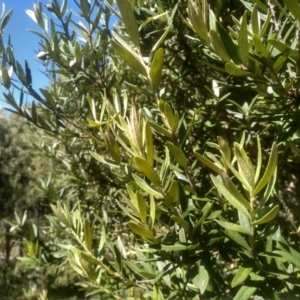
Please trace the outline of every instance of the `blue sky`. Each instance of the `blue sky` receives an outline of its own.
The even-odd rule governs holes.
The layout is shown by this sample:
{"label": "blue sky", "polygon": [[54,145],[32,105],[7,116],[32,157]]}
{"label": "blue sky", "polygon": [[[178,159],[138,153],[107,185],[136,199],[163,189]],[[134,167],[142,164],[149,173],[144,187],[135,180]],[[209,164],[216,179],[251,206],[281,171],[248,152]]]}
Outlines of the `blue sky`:
{"label": "blue sky", "polygon": [[[30,18],[25,11],[28,9],[33,10],[33,4],[38,2],[33,0],[4,0],[5,6],[5,11],[8,12],[12,7],[14,10],[11,20],[5,28],[4,35],[4,43],[7,44],[8,40],[8,33],[11,37],[11,42],[13,46],[15,58],[24,66],[26,58],[31,68],[33,80],[33,87],[37,89],[46,85],[48,81],[46,77],[39,71],[43,69],[42,65],[35,59],[36,54],[34,50],[39,48],[38,41],[39,43],[40,38],[36,35],[27,31],[27,29],[39,30],[39,28]],[[5,90],[1,85],[0,90],[0,100],[4,99],[3,98],[2,94]],[[6,104],[1,101],[0,103],[0,107],[4,106],[5,108]],[[46,4],[50,2],[46,1],[42,2]]]}

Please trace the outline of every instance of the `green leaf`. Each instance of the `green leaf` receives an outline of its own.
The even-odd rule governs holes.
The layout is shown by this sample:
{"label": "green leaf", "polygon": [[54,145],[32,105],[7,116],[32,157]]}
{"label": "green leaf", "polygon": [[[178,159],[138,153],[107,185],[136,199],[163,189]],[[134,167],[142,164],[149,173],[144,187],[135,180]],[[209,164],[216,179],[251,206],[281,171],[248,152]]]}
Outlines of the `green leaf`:
{"label": "green leaf", "polygon": [[192,25],[194,30],[195,30],[199,37],[208,44],[210,44],[210,38],[208,34],[208,30],[204,21],[203,18],[201,10],[199,6],[197,8],[197,3],[200,3],[196,1],[189,0],[188,3],[188,14]]}
{"label": "green leaf", "polygon": [[190,226],[189,223],[180,217],[178,216],[171,216],[171,219],[178,224],[178,225],[186,230],[189,230]]}
{"label": "green leaf", "polygon": [[131,231],[136,234],[146,239],[154,241],[154,237],[153,232],[146,228],[141,226],[138,224],[131,222],[128,225]]}
{"label": "green leaf", "polygon": [[161,250],[168,251],[176,251],[191,250],[195,249],[199,247],[199,244],[192,245],[188,244],[174,243],[176,244],[171,245],[167,245],[161,244]]}
{"label": "green leaf", "polygon": [[232,60],[235,64],[240,64],[241,62],[238,51],[237,47],[228,33],[224,28],[219,22],[217,22],[217,26],[220,37],[228,53]]}
{"label": "green leaf", "polygon": [[244,66],[248,66],[248,50],[249,52],[248,45],[248,40],[247,21],[247,12],[245,12],[242,18],[239,35],[238,44],[238,48],[239,56]]}
{"label": "green leaf", "polygon": [[297,61],[300,59],[300,53],[290,48],[285,44],[280,41],[273,39],[269,39],[268,42],[269,43],[282,53],[292,58]]}
{"label": "green leaf", "polygon": [[155,54],[151,65],[150,74],[151,82],[154,93],[155,91],[156,93],[161,80],[163,66],[164,58],[164,50],[165,49],[161,48],[157,50]]}
{"label": "green leaf", "polygon": [[192,281],[195,286],[200,290],[200,294],[203,295],[207,288],[209,281],[209,274],[205,268],[204,266],[199,266],[198,274],[194,277]]}
{"label": "green leaf", "polygon": [[255,292],[257,288],[255,287],[242,286],[239,290],[238,292],[233,299],[234,300],[249,300],[249,299]]}
{"label": "green leaf", "polygon": [[121,160],[121,156],[119,146],[115,139],[114,135],[109,131],[105,131],[104,136],[103,136],[107,146],[109,152],[112,158],[119,164]]}
{"label": "green leaf", "polygon": [[155,222],[156,214],[156,207],[154,198],[151,194],[150,197],[150,229],[152,230],[154,226]]}
{"label": "green leaf", "polygon": [[138,27],[136,20],[134,16],[133,11],[130,4],[127,0],[116,0],[119,9],[124,23],[127,31],[130,37],[132,42],[139,48],[140,46],[140,39]]}
{"label": "green leaf", "polygon": [[172,207],[176,204],[179,194],[179,189],[178,182],[174,180],[173,180],[170,187],[169,188],[166,194],[165,198],[166,204]]}
{"label": "green leaf", "polygon": [[211,44],[216,53],[224,62],[229,63],[231,60],[231,58],[228,53],[220,37],[216,31],[214,30],[210,30],[210,36]]}
{"label": "green leaf", "polygon": [[146,121],[145,130],[145,137],[146,147],[147,161],[151,167],[152,165],[153,167],[154,155],[155,150],[154,148],[153,139],[153,135],[151,129],[151,127],[149,121]]}
{"label": "green leaf", "polygon": [[217,220],[214,221],[216,222],[221,226],[227,230],[230,231],[240,232],[241,233],[250,235],[251,233],[252,232],[245,229],[239,225],[233,223]]}
{"label": "green leaf", "polygon": [[200,154],[196,152],[194,152],[194,154],[199,161],[209,168],[215,172],[219,174],[221,170],[221,169],[208,159],[203,156]]}
{"label": "green leaf", "polygon": [[279,206],[277,205],[271,209],[268,213],[258,220],[256,220],[256,221],[251,224],[253,225],[258,225],[271,222],[278,214],[279,210]]}
{"label": "green leaf", "polygon": [[269,52],[268,51],[264,45],[259,37],[260,36],[258,36],[254,34],[252,37],[252,40],[254,45],[256,49],[257,54],[263,57],[267,58],[269,56]]}
{"label": "green leaf", "polygon": [[134,69],[141,74],[146,77],[147,77],[147,70],[146,70],[144,65],[138,57],[130,48],[128,45],[126,45],[124,46],[125,41],[122,45],[120,43],[115,41],[116,40],[111,40],[111,43],[112,47],[116,53],[117,54]]}
{"label": "green leaf", "polygon": [[146,160],[140,157],[135,157],[134,160],[136,165],[145,176],[154,184],[158,186],[160,186],[160,179],[158,175],[155,170],[154,170]]}
{"label": "green leaf", "polygon": [[251,19],[252,33],[258,36],[260,32],[260,17],[259,15],[257,3],[255,3],[251,16]]}
{"label": "green leaf", "polygon": [[273,143],[273,144],[267,167],[263,176],[257,185],[254,190],[254,195],[256,195],[261,191],[271,178],[271,177],[275,171],[277,164],[278,156],[277,147],[276,143]]}
{"label": "green leaf", "polygon": [[0,33],[2,34],[6,25],[7,25],[13,13],[13,9],[10,9],[3,17],[0,24]]}
{"label": "green leaf", "polygon": [[90,250],[92,249],[92,232],[91,228],[90,223],[87,219],[85,219],[84,230],[84,238],[87,249]]}
{"label": "green leaf", "polygon": [[287,7],[295,18],[299,21],[300,21],[300,9],[299,4],[297,0],[296,1],[294,0],[284,0],[284,4],[285,3]]}
{"label": "green leaf", "polygon": [[146,202],[144,198],[139,191],[138,193],[137,191],[136,196],[137,202],[140,219],[145,223],[146,222],[147,212],[147,207]]}
{"label": "green leaf", "polygon": [[241,70],[242,69],[237,66],[231,63],[226,63],[225,68],[226,72],[231,75],[240,77],[241,76],[251,76],[254,75],[250,72],[245,71]]}
{"label": "green leaf", "polygon": [[164,103],[163,107],[164,109],[164,111],[163,111],[167,121],[169,127],[171,130],[174,126],[174,116],[173,111],[171,107],[168,103]]}
{"label": "green leaf", "polygon": [[185,155],[181,149],[173,144],[169,142],[167,142],[166,145],[174,158],[175,158],[176,161],[181,167],[186,168],[187,166],[187,159]]}
{"label": "green leaf", "polygon": [[30,87],[32,84],[32,79],[31,70],[27,61],[26,59],[25,62],[25,70],[27,83]]}
{"label": "green leaf", "polygon": [[233,278],[231,283],[231,287],[233,288],[241,284],[247,279],[253,268],[245,268],[241,266],[240,266],[237,272]]}
{"label": "green leaf", "polygon": [[220,171],[220,175],[225,186],[232,195],[249,210],[251,209],[250,203],[244,197],[238,190],[232,182],[226,172],[222,171]]}
{"label": "green leaf", "polygon": [[220,193],[224,196],[227,201],[231,204],[239,211],[249,218],[250,218],[250,215],[247,209],[244,204],[240,202],[240,199],[237,199],[228,189],[224,184],[224,183],[214,176],[212,175],[210,176],[214,184],[217,188]]}
{"label": "green leaf", "polygon": [[134,174],[132,174],[133,177],[137,185],[143,190],[158,199],[162,199],[163,198],[162,194],[153,189],[142,179],[136,175]]}
{"label": "green leaf", "polygon": [[247,187],[250,192],[254,189],[254,172],[252,164],[249,158],[242,147],[237,143],[234,143],[234,147],[236,159],[237,159],[239,172],[240,176],[245,180],[243,181]]}
{"label": "green leaf", "polygon": [[247,242],[246,241],[238,232],[232,231],[225,231],[225,234],[231,239],[237,243],[237,244],[250,251],[251,249]]}

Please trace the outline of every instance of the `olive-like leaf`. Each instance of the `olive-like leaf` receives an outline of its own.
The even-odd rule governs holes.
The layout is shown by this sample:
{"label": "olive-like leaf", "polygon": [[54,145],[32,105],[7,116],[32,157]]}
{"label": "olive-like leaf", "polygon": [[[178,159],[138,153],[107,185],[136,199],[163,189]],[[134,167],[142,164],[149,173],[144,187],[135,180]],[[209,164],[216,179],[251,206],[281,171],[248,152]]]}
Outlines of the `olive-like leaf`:
{"label": "olive-like leaf", "polygon": [[263,176],[257,185],[254,190],[254,195],[257,195],[264,187],[268,182],[275,171],[277,164],[278,156],[277,147],[276,143],[273,143],[267,167]]}
{"label": "olive-like leaf", "polygon": [[85,218],[84,229],[84,238],[87,249],[90,250],[92,249],[92,232],[90,222],[86,219]]}
{"label": "olive-like leaf", "polygon": [[300,21],[300,9],[298,1],[292,0],[284,0],[284,4],[285,3],[287,7],[295,18],[299,21]]}
{"label": "olive-like leaf", "polygon": [[138,192],[137,191],[136,196],[138,207],[140,219],[145,223],[146,222],[147,212],[147,207],[146,202],[144,198],[140,192]]}
{"label": "olive-like leaf", "polygon": [[150,165],[146,160],[140,157],[134,157],[135,163],[141,172],[154,184],[158,186],[160,186],[160,179],[157,173],[156,172]]}
{"label": "olive-like leaf", "polygon": [[252,33],[258,36],[260,32],[260,25],[261,27],[260,21],[260,17],[259,15],[257,3],[255,3],[251,16],[251,19]]}
{"label": "olive-like leaf", "polygon": [[130,37],[132,42],[139,48],[140,46],[140,39],[138,27],[133,11],[130,4],[128,0],[116,0],[119,9],[124,23],[127,31]]}
{"label": "olive-like leaf", "polygon": [[248,64],[248,40],[247,21],[247,12],[245,12],[242,18],[240,29],[238,42],[238,46],[239,56],[244,66],[247,66]]}
{"label": "olive-like leaf", "polygon": [[205,268],[204,266],[199,266],[198,274],[194,277],[192,281],[194,285],[198,288],[199,288],[201,296],[205,292],[209,282],[209,274]]}
{"label": "olive-like leaf", "polygon": [[231,60],[231,58],[228,53],[220,37],[216,31],[214,30],[210,30],[209,36],[210,35],[211,44],[213,48],[216,53],[224,62],[229,63]]}
{"label": "olive-like leaf", "polygon": [[111,43],[112,47],[117,54],[134,69],[141,74],[146,77],[147,77],[147,70],[146,70],[144,65],[141,61],[139,57],[132,51],[128,45],[124,46],[124,43],[122,43],[122,45],[118,42],[114,40],[111,40]]}
{"label": "olive-like leaf", "polygon": [[231,287],[235,287],[242,284],[249,276],[252,270],[252,268],[247,268],[240,266],[237,272],[233,278],[231,283]]}
{"label": "olive-like leaf", "polygon": [[226,72],[231,75],[240,77],[241,76],[251,76],[254,75],[250,72],[244,71],[242,69],[235,65],[231,63],[226,63],[225,68]]}
{"label": "olive-like leaf", "polygon": [[252,225],[258,225],[271,222],[278,214],[279,210],[279,206],[277,205],[271,209],[268,213],[258,220],[254,222],[252,222]]}
{"label": "olive-like leaf", "polygon": [[133,177],[137,185],[143,190],[158,199],[162,199],[163,198],[162,194],[150,187],[145,181],[135,174],[132,174]]}
{"label": "olive-like leaf", "polygon": [[164,56],[164,50],[165,49],[161,48],[157,50],[154,56],[151,66],[150,72],[150,76],[152,87],[154,92],[157,92],[157,90],[161,80],[163,66]]}
{"label": "olive-like leaf", "polygon": [[216,222],[225,229],[229,231],[233,231],[241,233],[250,235],[252,233],[241,226],[230,222],[221,221],[219,220],[215,220],[215,222]]}
{"label": "olive-like leaf", "polygon": [[208,159],[200,154],[196,152],[194,152],[195,155],[198,160],[206,166],[217,173],[220,173],[221,169],[216,165]]}
{"label": "olive-like leaf", "polygon": [[249,218],[250,218],[250,215],[247,209],[243,203],[232,194],[224,184],[222,181],[221,181],[216,177],[212,175],[210,176],[214,184],[220,193],[224,196],[227,201],[231,204],[239,211]]}
{"label": "olive-like leaf", "polygon": [[166,145],[178,164],[184,168],[188,167],[187,166],[187,159],[183,151],[178,147],[173,144],[174,143],[167,142]]}
{"label": "olive-like leaf", "polygon": [[202,15],[201,8],[197,6],[198,1],[194,1],[190,0],[188,2],[188,14],[193,27],[193,28],[202,40],[206,42],[208,45],[210,42],[210,38],[208,34],[208,30]]}
{"label": "olive-like leaf", "polygon": [[5,27],[8,23],[13,13],[13,9],[10,9],[3,17],[0,23],[0,33],[3,33],[3,31]]}
{"label": "olive-like leaf", "polygon": [[154,240],[154,236],[153,232],[146,228],[138,224],[131,222],[128,225],[131,231],[136,234],[142,237],[150,240]]}
{"label": "olive-like leaf", "polygon": [[153,139],[153,135],[152,133],[150,124],[148,120],[147,119],[145,127],[144,138],[146,145],[146,151],[147,161],[151,167],[152,165],[153,167],[154,155],[155,150],[154,148]]}

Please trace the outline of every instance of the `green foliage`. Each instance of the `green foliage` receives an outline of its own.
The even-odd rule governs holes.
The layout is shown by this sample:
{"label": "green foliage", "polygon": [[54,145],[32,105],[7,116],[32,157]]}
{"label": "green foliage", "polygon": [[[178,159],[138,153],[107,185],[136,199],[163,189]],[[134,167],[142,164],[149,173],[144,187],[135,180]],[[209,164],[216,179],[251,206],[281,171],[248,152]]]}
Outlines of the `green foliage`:
{"label": "green foliage", "polygon": [[[45,240],[43,245],[28,238],[25,243],[27,256],[19,259],[30,267],[41,267],[46,264],[67,264],[81,277],[80,285],[86,292],[86,297],[106,299],[282,299],[300,296],[299,212],[297,208],[296,172],[287,161],[299,165],[299,88],[298,79],[300,54],[297,40],[299,28],[299,7],[291,1],[273,4],[254,1],[237,3],[230,11],[227,2],[210,3],[203,1],[96,1],[79,0],[77,4],[81,21],[74,19],[65,2],[52,1],[46,8],[53,14],[51,19],[39,3],[27,14],[41,27],[41,32],[35,32],[41,39],[38,57],[44,62],[51,81],[49,88],[36,91],[27,61],[24,68],[14,57],[10,43],[6,47],[1,41],[3,86],[7,88],[5,99],[13,108],[12,112],[28,120],[47,134],[50,142],[41,146],[39,151],[56,162],[56,171],[48,181],[42,182],[41,188],[50,195],[52,213],[47,216],[49,226],[44,230]],[[114,13],[122,20],[111,30],[108,22]],[[25,91],[34,99],[30,109],[22,101]],[[16,99],[10,89],[11,85],[21,91],[20,99]],[[19,80],[17,84],[10,80],[11,67]],[[287,223],[288,210],[296,217]],[[17,228],[21,231],[23,224],[18,223]]]}

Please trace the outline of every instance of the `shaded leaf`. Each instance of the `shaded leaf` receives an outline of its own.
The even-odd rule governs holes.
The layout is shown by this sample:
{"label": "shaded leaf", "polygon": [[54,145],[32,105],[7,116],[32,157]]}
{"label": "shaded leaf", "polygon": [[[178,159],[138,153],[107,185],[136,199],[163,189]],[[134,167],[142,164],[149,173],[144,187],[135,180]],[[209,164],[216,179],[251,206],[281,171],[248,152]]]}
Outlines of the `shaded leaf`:
{"label": "shaded leaf", "polygon": [[233,288],[243,283],[248,277],[252,270],[252,268],[245,268],[241,266],[240,266],[237,272],[233,278],[231,283],[231,287],[233,287]]}

